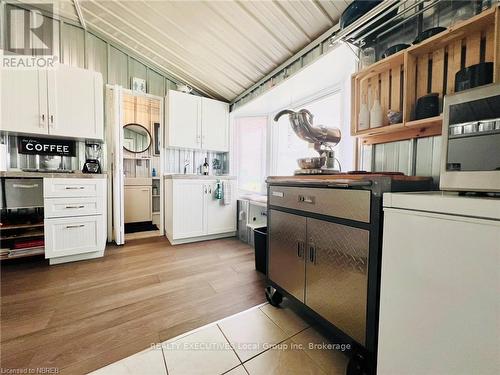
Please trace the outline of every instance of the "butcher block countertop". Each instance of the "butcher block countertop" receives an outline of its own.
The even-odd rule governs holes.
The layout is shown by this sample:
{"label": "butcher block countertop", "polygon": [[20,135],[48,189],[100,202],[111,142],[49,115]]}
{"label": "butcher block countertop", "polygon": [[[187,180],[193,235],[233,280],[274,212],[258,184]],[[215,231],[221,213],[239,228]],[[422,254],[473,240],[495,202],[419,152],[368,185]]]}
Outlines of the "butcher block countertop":
{"label": "butcher block countertop", "polygon": [[344,173],[346,174],[326,175],[306,175],[284,176],[269,176],[266,181],[270,185],[285,185],[319,187],[356,188],[369,189],[380,194],[387,191],[425,191],[434,190],[432,177],[406,176],[401,173]]}
{"label": "butcher block countertop", "polygon": [[63,173],[53,172],[55,173],[47,172],[36,172],[14,171],[5,171],[0,173],[0,177],[21,178],[92,178],[103,179],[107,178],[107,173],[95,174],[83,173],[79,171],[75,171],[74,173]]}

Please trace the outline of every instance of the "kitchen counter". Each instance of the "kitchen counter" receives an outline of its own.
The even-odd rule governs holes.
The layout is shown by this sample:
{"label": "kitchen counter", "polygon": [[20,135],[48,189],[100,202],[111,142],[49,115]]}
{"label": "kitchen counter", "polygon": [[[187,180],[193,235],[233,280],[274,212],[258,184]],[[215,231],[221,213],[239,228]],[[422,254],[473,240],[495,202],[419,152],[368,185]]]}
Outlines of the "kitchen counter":
{"label": "kitchen counter", "polygon": [[219,179],[222,180],[235,180],[237,176],[223,175],[208,175],[188,174],[168,174],[163,176],[166,179],[186,179],[215,180]]}
{"label": "kitchen counter", "polygon": [[404,191],[426,191],[433,190],[433,182],[432,177],[410,176],[406,176],[400,173],[344,173],[346,174],[326,175],[306,175],[284,176],[269,176],[266,181],[270,185],[285,185],[311,187],[354,188],[371,190],[376,195],[382,195],[382,193],[389,191],[395,192]]}
{"label": "kitchen counter", "polygon": [[275,183],[294,183],[317,184],[323,184],[325,185],[333,183],[339,183],[356,180],[357,181],[381,177],[388,177],[392,180],[397,181],[425,181],[429,180],[429,177],[413,176],[407,176],[402,174],[380,173],[367,173],[363,174],[348,174],[326,175],[304,175],[282,176],[269,176],[265,182],[272,184]]}
{"label": "kitchen counter", "polygon": [[35,172],[13,171],[5,171],[0,173],[0,177],[25,178],[86,178],[107,179],[107,173],[95,174],[89,174],[78,171],[74,173],[63,173],[53,172],[55,173],[47,172]]}

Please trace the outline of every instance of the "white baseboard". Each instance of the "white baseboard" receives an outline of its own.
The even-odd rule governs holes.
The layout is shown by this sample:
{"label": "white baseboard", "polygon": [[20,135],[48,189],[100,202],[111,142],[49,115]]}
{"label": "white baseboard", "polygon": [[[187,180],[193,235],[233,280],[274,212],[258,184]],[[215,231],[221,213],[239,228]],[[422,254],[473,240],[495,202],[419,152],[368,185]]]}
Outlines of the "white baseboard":
{"label": "white baseboard", "polygon": [[51,258],[49,259],[49,263],[50,265],[54,265],[68,262],[72,262],[76,261],[85,260],[101,257],[104,255],[104,250],[100,251],[92,252],[82,254],[78,254],[74,255],[66,256]]}
{"label": "white baseboard", "polygon": [[169,234],[167,232],[167,237],[169,241],[172,245],[175,245],[189,243],[203,241],[218,239],[229,237],[235,237],[237,233],[238,232],[235,231],[231,232],[218,234],[202,236],[196,237],[173,240]]}

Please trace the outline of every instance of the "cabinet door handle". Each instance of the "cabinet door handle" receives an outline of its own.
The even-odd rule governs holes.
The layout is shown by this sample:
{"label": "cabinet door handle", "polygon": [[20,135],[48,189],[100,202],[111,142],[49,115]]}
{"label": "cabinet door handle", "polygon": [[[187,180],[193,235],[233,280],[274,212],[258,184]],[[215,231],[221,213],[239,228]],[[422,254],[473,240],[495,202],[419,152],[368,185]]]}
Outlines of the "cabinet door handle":
{"label": "cabinet door handle", "polygon": [[209,194],[212,194],[212,188],[213,187],[209,186]]}
{"label": "cabinet door handle", "polygon": [[76,206],[65,206],[66,209],[80,209],[86,207],[83,205],[80,205]]}
{"label": "cabinet door handle", "polygon": [[309,249],[309,261],[314,264],[316,264],[316,249],[314,244],[310,244]]}
{"label": "cabinet door handle", "polygon": [[54,115],[50,115],[50,122],[52,127],[54,127]]}
{"label": "cabinet door handle", "polygon": [[66,229],[78,228],[86,226],[83,224],[79,224],[81,225],[70,225],[66,226]]}
{"label": "cabinet door handle", "polygon": [[303,258],[304,252],[304,243],[302,241],[298,241],[297,244],[297,255],[299,258]]}
{"label": "cabinet door handle", "polygon": [[42,129],[45,125],[45,114],[41,114],[41,119],[40,126]]}
{"label": "cabinet door handle", "polygon": [[208,186],[204,185],[204,193],[207,194],[207,187]]}

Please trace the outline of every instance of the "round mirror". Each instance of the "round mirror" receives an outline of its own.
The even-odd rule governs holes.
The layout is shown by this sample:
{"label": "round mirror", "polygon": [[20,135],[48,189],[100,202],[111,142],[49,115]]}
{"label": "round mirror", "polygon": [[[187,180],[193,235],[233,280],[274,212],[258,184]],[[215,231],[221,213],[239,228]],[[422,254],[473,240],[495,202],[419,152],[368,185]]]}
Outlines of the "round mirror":
{"label": "round mirror", "polygon": [[144,152],[148,150],[151,144],[151,136],[149,132],[146,128],[141,125],[135,123],[126,124],[123,128],[124,134],[124,149],[130,152],[135,153],[140,153]]}

